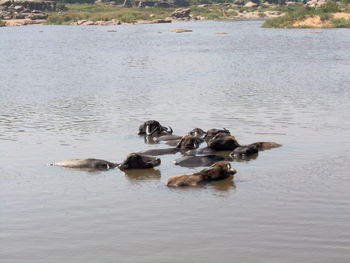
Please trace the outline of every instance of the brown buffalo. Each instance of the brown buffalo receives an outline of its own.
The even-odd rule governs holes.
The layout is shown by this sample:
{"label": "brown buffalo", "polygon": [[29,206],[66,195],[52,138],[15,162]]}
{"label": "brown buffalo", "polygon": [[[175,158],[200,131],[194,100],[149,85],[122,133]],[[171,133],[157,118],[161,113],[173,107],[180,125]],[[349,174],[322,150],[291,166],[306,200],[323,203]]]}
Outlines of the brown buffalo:
{"label": "brown buffalo", "polygon": [[257,143],[253,143],[249,145],[253,145],[257,147],[259,151],[269,150],[269,149],[281,147],[283,145],[273,142],[255,142]]}
{"label": "brown buffalo", "polygon": [[218,133],[208,141],[207,142],[209,148],[214,150],[217,151],[231,151],[240,146],[235,137],[226,135],[223,133]]}
{"label": "brown buffalo", "polygon": [[206,132],[200,128],[195,128],[191,130],[188,134],[189,135],[191,135],[198,138],[204,138],[204,137],[206,134]]}
{"label": "brown buffalo", "polygon": [[167,184],[167,186],[174,187],[193,186],[197,186],[211,181],[220,180],[227,178],[234,175],[237,171],[231,167],[230,163],[225,161],[221,161],[217,162],[210,167],[202,170],[199,172],[192,174],[188,174],[176,176],[169,177]]}
{"label": "brown buffalo", "polygon": [[200,144],[203,140],[194,136],[190,135],[185,135],[187,136],[183,136],[176,146],[176,148],[181,149],[182,151],[193,150],[191,149],[196,149],[198,148]]}
{"label": "brown buffalo", "polygon": [[225,129],[211,129],[207,131],[204,137],[204,140],[207,142],[217,135],[220,134],[224,136],[229,136],[231,135],[229,130],[228,130],[224,128]]}

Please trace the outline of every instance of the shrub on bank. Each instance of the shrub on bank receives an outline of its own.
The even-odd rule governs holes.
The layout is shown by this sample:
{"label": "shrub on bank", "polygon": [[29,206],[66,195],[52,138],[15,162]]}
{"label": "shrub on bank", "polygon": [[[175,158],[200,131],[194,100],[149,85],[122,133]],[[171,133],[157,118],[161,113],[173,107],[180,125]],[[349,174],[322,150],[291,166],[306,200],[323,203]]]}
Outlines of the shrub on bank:
{"label": "shrub on bank", "polygon": [[329,1],[324,4],[325,5],[320,6],[317,10],[322,13],[322,12],[325,13],[331,13],[340,12],[341,10],[341,9],[338,3],[334,1]]}
{"label": "shrub on bank", "polygon": [[329,22],[327,26],[332,26],[339,27],[336,24],[340,27],[348,27],[348,21],[344,19],[332,19],[334,13],[343,11],[341,7],[337,2],[333,1],[329,1],[325,3],[325,4],[318,8],[302,7],[304,6],[294,7],[288,7],[286,15],[281,17],[273,18],[266,20],[262,27],[273,28],[277,28],[292,27],[295,22],[301,21],[306,19],[306,18],[318,16],[323,23]]}
{"label": "shrub on bank", "polygon": [[82,4],[66,4],[68,10],[60,13],[54,12],[49,13],[48,24],[70,24],[79,20],[104,21],[108,21],[113,19],[128,23],[135,22],[139,20],[162,19],[167,17],[175,10],[172,8],[129,8],[123,8],[115,6],[94,5]]}
{"label": "shrub on bank", "polygon": [[350,19],[338,18],[340,19],[331,19],[331,21],[334,26],[334,27],[339,28],[350,28]]}
{"label": "shrub on bank", "polygon": [[3,26],[5,26],[5,22],[3,22],[0,18],[0,27]]}
{"label": "shrub on bank", "polygon": [[286,14],[286,15],[279,17],[273,18],[266,20],[263,26],[268,28],[273,27],[271,28],[280,27],[288,27],[292,25],[295,21],[301,20],[307,17],[307,16],[311,16],[315,14],[314,13],[315,9],[300,7],[294,7],[296,8],[289,9]]}

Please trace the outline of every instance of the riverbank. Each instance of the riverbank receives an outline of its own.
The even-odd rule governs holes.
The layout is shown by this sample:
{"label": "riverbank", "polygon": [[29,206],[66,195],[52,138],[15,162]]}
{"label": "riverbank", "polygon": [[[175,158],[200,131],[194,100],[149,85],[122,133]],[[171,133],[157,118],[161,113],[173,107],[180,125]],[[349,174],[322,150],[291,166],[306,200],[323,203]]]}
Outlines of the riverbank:
{"label": "riverbank", "polygon": [[332,1],[324,2],[322,5],[314,7],[305,7],[301,6],[293,8],[286,10],[285,15],[280,17],[266,20],[262,27],[273,28],[350,28],[350,4],[339,3]]}
{"label": "riverbank", "polygon": [[239,20],[269,18],[274,18],[283,15],[283,12],[279,11],[279,7],[274,5],[264,5],[258,6],[250,2],[245,5],[227,4],[207,4],[191,6],[184,8],[162,8],[158,7],[140,8],[133,7],[128,8],[117,5],[105,4],[67,4],[59,11],[45,11],[46,19],[37,19],[32,17],[19,19],[15,16],[9,19],[3,19],[6,26],[14,26],[40,24],[61,25],[108,25],[131,24],[158,23],[169,23],[173,21],[208,20]]}
{"label": "riverbank", "polygon": [[297,3],[279,6],[277,5],[265,4],[259,5],[249,2],[243,5],[225,3],[219,4],[210,4],[194,5],[184,8],[177,8],[151,7],[141,8],[133,7],[129,8],[119,5],[103,3],[91,4],[67,4],[45,10],[28,10],[19,6],[7,7],[7,9],[0,12],[0,26],[43,25],[75,25],[79,26],[96,25],[108,26],[126,24],[139,24],[170,23],[174,21],[209,20],[238,20],[267,19],[262,27],[273,28],[334,28],[341,27],[350,28],[350,4],[340,3],[331,1],[327,2],[318,2],[313,7],[311,4],[303,5]]}

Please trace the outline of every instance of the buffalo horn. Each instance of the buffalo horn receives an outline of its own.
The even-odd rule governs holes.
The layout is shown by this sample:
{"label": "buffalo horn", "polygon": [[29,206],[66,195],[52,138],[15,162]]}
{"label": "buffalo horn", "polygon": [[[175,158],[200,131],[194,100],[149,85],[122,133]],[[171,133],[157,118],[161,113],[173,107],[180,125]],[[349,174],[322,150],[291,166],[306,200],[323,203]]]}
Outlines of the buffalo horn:
{"label": "buffalo horn", "polygon": [[150,132],[150,128],[148,124],[146,127],[146,135],[150,136],[148,135],[152,134]]}
{"label": "buffalo horn", "polygon": [[158,127],[155,127],[153,131],[148,135],[152,136],[158,129]]}

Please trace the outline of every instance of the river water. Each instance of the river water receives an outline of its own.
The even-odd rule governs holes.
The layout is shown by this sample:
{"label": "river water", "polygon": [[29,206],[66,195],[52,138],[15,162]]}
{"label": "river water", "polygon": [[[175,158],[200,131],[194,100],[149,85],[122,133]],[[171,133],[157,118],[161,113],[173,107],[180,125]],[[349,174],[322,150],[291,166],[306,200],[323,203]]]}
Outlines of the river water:
{"label": "river water", "polygon": [[[35,26],[0,28],[0,263],[40,262],[177,262],[349,262],[350,258],[350,102],[350,35],[348,29],[262,29],[261,21],[217,22],[212,21],[111,27]],[[159,120],[163,125],[171,125],[176,134],[184,134],[196,126],[205,129],[226,127],[243,144],[259,141],[273,141],[281,143],[283,147],[260,153],[257,159],[247,162],[231,162],[237,170],[234,180],[226,180],[197,188],[171,189],[165,186],[168,176],[197,171],[203,168],[181,168],[171,162],[181,154],[162,156],[162,165],[152,171],[123,173],[117,169],[94,173],[47,166],[50,162],[73,158],[97,158],[120,162],[128,153],[167,146],[146,144],[143,138],[136,135],[140,124],[149,119]],[[173,28],[193,29],[192,33],[175,34],[168,31]]]}

